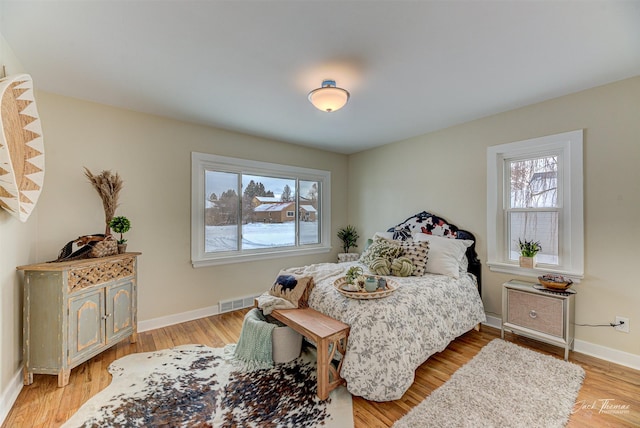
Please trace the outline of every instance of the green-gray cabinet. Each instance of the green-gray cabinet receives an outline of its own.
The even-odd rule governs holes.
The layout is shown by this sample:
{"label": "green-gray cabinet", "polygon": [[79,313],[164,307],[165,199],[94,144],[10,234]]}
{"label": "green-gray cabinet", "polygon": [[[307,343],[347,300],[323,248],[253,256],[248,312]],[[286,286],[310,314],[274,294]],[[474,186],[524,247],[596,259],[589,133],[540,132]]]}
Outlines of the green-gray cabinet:
{"label": "green-gray cabinet", "polygon": [[68,384],[71,369],[124,339],[129,337],[132,344],[137,340],[137,257],[141,253],[126,253],[100,258],[57,263],[45,263],[17,267],[24,272],[23,345],[24,368],[23,373],[25,386],[33,383],[33,373],[58,375],[58,386],[62,387]]}

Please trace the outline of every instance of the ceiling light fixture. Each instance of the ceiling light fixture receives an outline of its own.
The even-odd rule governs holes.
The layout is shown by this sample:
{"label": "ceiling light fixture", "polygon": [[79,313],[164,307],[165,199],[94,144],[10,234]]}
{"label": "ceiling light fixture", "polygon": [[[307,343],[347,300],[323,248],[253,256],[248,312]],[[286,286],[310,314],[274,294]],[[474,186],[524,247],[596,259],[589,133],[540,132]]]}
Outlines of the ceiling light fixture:
{"label": "ceiling light fixture", "polygon": [[336,87],[336,82],[333,80],[324,80],[321,87],[314,90],[309,93],[308,98],[309,100],[317,109],[328,112],[333,112],[338,110],[346,104],[350,96],[349,92],[342,88]]}

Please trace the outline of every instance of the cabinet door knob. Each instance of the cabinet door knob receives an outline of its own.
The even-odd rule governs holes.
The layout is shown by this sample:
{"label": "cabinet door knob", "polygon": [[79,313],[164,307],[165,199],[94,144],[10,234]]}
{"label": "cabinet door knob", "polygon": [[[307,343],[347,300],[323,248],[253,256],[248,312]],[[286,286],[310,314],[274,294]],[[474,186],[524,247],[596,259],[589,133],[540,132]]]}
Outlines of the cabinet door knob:
{"label": "cabinet door knob", "polygon": [[534,319],[537,318],[538,314],[537,313],[535,310],[531,310],[529,313],[530,318]]}

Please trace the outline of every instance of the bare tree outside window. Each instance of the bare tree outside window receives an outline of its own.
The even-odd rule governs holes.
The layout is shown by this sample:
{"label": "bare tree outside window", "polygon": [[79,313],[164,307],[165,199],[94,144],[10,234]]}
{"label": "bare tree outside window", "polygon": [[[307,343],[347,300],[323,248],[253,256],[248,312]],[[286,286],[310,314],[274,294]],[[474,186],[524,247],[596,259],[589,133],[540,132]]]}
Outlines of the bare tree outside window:
{"label": "bare tree outside window", "polygon": [[558,264],[558,221],[560,212],[558,189],[558,157],[554,155],[525,159],[507,161],[507,172],[510,178],[509,200],[507,211],[507,219],[509,223],[509,234],[510,260],[517,260],[519,255],[518,239],[540,241],[543,250],[538,253],[538,263]]}
{"label": "bare tree outside window", "polygon": [[290,202],[294,200],[291,189],[289,186],[290,185],[285,185],[285,186],[281,195],[281,201],[284,202]]}
{"label": "bare tree outside window", "polygon": [[[205,241],[205,247],[211,251],[224,251],[230,248],[236,248],[238,245],[238,221],[239,199],[236,191],[238,180],[238,174],[215,171],[205,171],[205,180],[208,184],[205,188],[206,201],[205,204],[205,227],[209,230],[216,230],[220,233],[212,234],[207,234]],[[216,182],[215,188],[210,184]]]}

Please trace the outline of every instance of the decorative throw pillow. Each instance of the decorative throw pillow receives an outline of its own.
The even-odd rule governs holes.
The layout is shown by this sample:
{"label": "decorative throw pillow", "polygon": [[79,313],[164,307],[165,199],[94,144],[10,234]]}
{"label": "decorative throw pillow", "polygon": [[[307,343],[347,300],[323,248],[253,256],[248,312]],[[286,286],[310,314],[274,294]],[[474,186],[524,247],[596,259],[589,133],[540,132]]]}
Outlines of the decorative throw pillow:
{"label": "decorative throw pillow", "polygon": [[423,241],[416,242],[412,241],[401,241],[400,246],[402,250],[402,257],[409,259],[414,267],[412,276],[423,276],[428,262],[429,242]]}
{"label": "decorative throw pillow", "polygon": [[377,258],[372,260],[368,266],[371,271],[377,275],[387,276],[391,274],[391,261],[385,258]]}
{"label": "decorative throw pillow", "polygon": [[372,243],[362,255],[360,259],[360,262],[368,266],[376,259],[383,258],[390,261],[400,256],[401,251],[400,242],[390,241],[376,235]]}
{"label": "decorative throw pillow", "polygon": [[270,295],[288,300],[298,308],[304,308],[308,307],[308,299],[311,291],[315,285],[313,277],[296,275],[285,271],[280,271],[274,283],[269,291]]}
{"label": "decorative throw pillow", "polygon": [[405,257],[400,257],[393,260],[390,267],[392,275],[404,277],[410,276],[414,273],[415,267],[411,260]]}
{"label": "decorative throw pillow", "polygon": [[390,275],[406,277],[412,275],[415,269],[415,267],[410,259],[405,257],[400,257],[390,261],[389,259],[381,258],[374,259],[369,265],[370,270],[377,275],[388,276]]}
{"label": "decorative throw pillow", "polygon": [[467,248],[473,244],[473,241],[467,240],[448,238],[421,233],[416,233],[414,236],[414,241],[419,242],[429,242],[429,258],[426,265],[426,272],[431,273],[447,275],[455,278],[459,278],[461,264]]}

